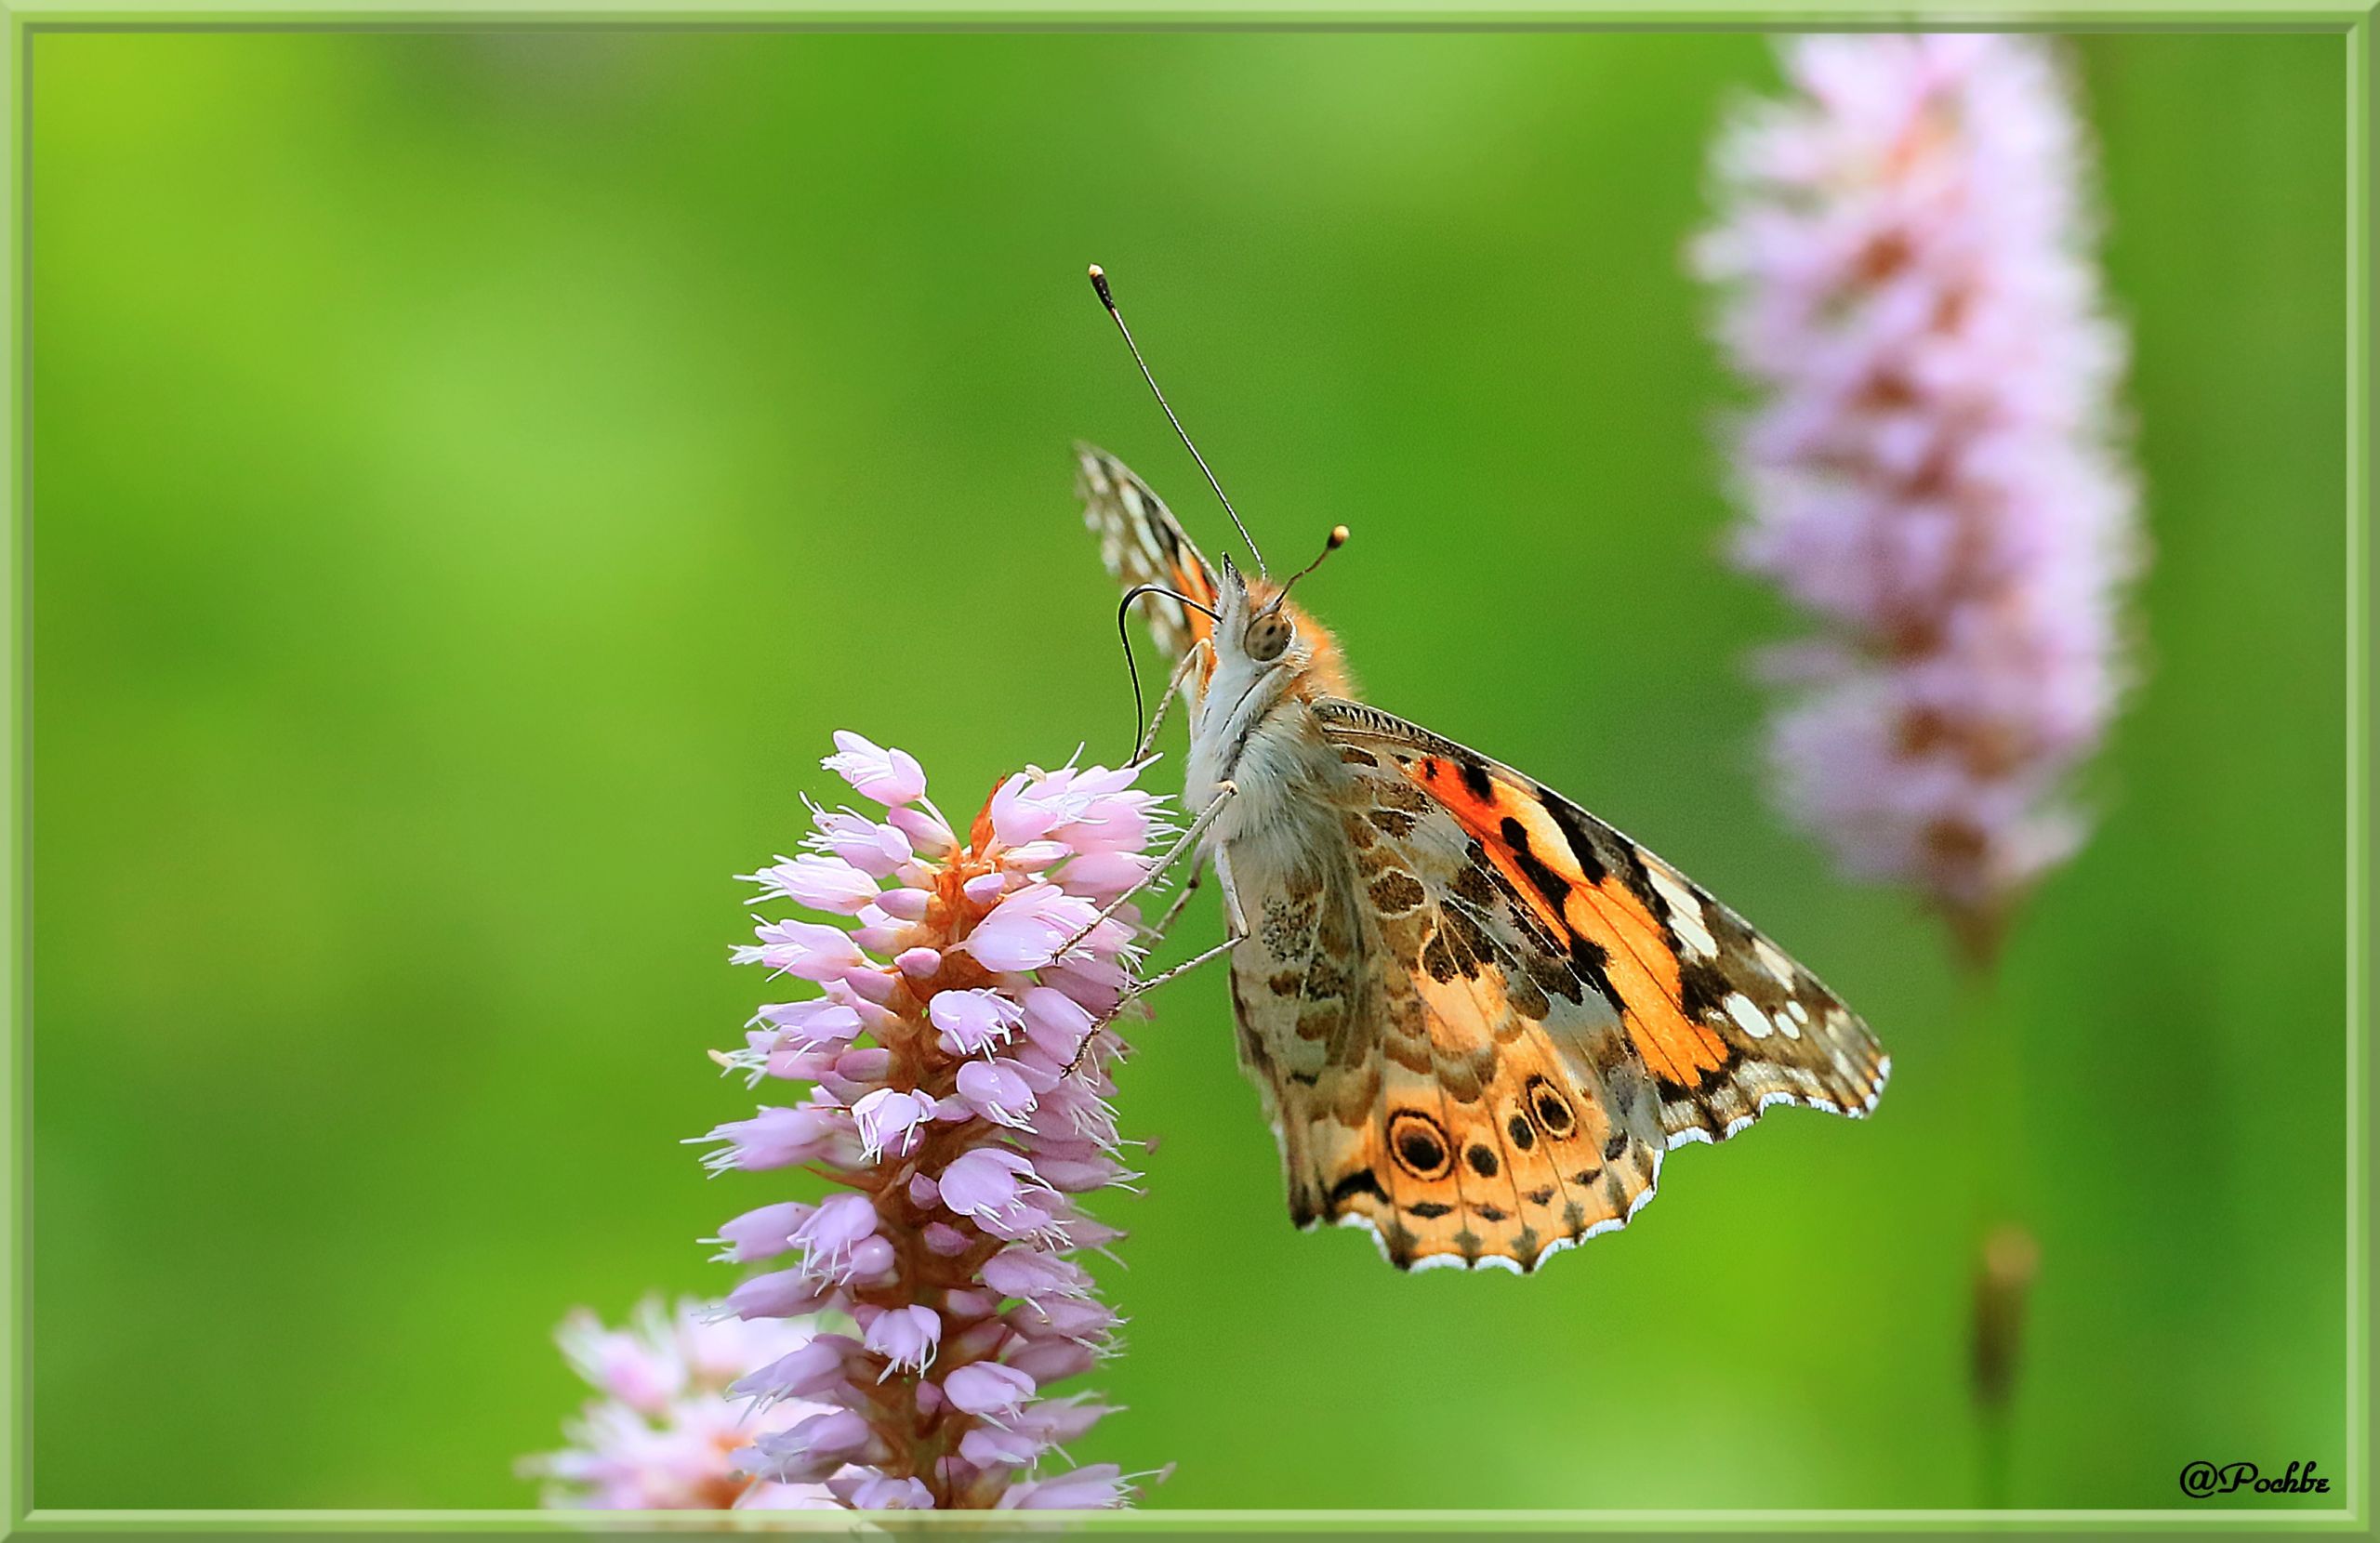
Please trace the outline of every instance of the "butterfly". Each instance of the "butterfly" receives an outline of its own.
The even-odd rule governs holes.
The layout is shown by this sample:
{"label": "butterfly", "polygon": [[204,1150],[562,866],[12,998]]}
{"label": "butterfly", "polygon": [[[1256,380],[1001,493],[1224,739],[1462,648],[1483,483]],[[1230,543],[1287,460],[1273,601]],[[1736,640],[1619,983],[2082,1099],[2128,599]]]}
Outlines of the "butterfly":
{"label": "butterfly", "polygon": [[1262,1093],[1281,1148],[1290,1215],[1302,1229],[1329,1222],[1368,1227],[1393,1265],[1533,1268],[1553,1253],[1624,1224],[1654,1195],[1664,1152],[1689,1141],[1725,1141],[1779,1102],[1864,1117],[1876,1107],[1890,1064],[1867,1026],[1808,971],[1661,858],[1526,774],[1355,699],[1335,639],[1274,581],[1208,562],[1151,488],[1109,454],[1078,445],[1079,490],[1106,569],[1143,610],[1189,712],[1184,798],[1191,880],[1210,862],[1223,896],[1231,987],[1239,1057]]}

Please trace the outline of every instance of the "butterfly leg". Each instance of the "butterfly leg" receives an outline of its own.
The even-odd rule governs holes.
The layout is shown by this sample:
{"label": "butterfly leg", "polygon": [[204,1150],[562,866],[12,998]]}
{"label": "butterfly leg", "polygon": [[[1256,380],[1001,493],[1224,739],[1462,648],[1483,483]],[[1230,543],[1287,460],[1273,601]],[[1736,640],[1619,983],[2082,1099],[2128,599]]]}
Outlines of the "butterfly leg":
{"label": "butterfly leg", "polygon": [[[1218,848],[1214,855],[1215,870],[1223,902],[1227,930],[1234,937],[1243,939],[1250,935],[1252,930],[1240,902],[1239,894],[1232,875],[1227,849]],[[1230,789],[1234,785],[1226,783],[1223,786]]]}
{"label": "butterfly leg", "polygon": [[1091,1047],[1129,1004],[1141,996],[1228,953],[1246,938],[1246,932],[1235,931],[1222,942],[1183,962],[1129,986],[1120,996],[1116,1006],[1097,1020],[1085,1034],[1076,1052],[1064,1068],[1064,1075],[1071,1075],[1080,1067]]}
{"label": "butterfly leg", "polygon": [[1056,951],[1062,958],[1171,868],[1186,853],[1190,853],[1237,789],[1232,782],[1220,782],[1216,798],[1145,872],[1143,877],[1106,905]]}
{"label": "butterfly leg", "polygon": [[1165,693],[1161,696],[1148,727],[1133,753],[1130,764],[1138,765],[1149,758],[1173,700],[1182,691],[1191,669],[1201,659],[1201,651],[1211,648],[1206,640],[1201,640],[1183,656],[1170,676]]}
{"label": "butterfly leg", "polygon": [[1148,934],[1152,944],[1162,941],[1202,882],[1205,871],[1204,858],[1200,856],[1194,859],[1190,873],[1166,911]]}
{"label": "butterfly leg", "polygon": [[[1227,934],[1223,941],[1183,962],[1126,987],[1115,1007],[1091,1025],[1064,1072],[1070,1076],[1080,1065],[1090,1047],[1130,1001],[1229,952],[1251,934],[1232,877],[1227,850],[1218,849],[1214,855],[1215,871],[1223,898]],[[1196,887],[1201,869],[1194,866],[1191,879],[1159,925],[1160,933],[1181,908],[1188,891]],[[1222,785],[1227,793],[1236,789],[1227,782]]]}

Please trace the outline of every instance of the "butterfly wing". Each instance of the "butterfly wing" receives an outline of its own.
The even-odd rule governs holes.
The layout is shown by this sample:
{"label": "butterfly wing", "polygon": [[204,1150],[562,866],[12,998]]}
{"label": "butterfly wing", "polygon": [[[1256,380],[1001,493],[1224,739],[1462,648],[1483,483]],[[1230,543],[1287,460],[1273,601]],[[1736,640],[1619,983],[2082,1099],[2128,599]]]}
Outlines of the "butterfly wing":
{"label": "butterfly wing", "polygon": [[1253,937],[1235,953],[1233,987],[1244,1058],[1267,1093],[1280,1132],[1293,1219],[1362,1222],[1400,1267],[1500,1264],[1527,1270],[1553,1251],[1624,1222],[1654,1194],[1662,1152],[1687,1140],[1722,1140],[1783,1100],[1862,1114],[1872,1107],[1887,1066],[1866,1027],[1801,968],[1656,858],[1522,776],[1401,720],[1351,702],[1317,702],[1314,719],[1346,771],[1330,814],[1246,890],[1263,896]]}
{"label": "butterfly wing", "polygon": [[[1157,495],[1120,461],[1094,446],[1077,444],[1079,495],[1084,500],[1086,523],[1098,536],[1102,560],[1111,576],[1127,588],[1144,584],[1162,585],[1211,608],[1217,603],[1218,585],[1212,569]],[[1177,662],[1210,633],[1210,619],[1165,595],[1150,595],[1135,602],[1170,664]]]}

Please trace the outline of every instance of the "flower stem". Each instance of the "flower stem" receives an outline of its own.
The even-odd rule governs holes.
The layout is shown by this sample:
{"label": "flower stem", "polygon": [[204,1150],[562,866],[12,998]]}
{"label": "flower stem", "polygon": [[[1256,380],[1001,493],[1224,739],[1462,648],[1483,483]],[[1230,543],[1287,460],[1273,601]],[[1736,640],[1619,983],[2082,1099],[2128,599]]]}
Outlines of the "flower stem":
{"label": "flower stem", "polygon": [[1978,1503],[1987,1510],[2009,1506],[2013,1481],[2013,1405],[2020,1365],[2027,1299],[2038,1264],[2038,1246],[2020,1220],[2026,1128],[2019,1044],[1995,993],[1996,928],[1990,947],[1970,946],[1988,933],[1953,923],[1960,947],[1961,1020],[1968,1063],[1967,1152],[1974,1211],[1969,1248],[1974,1263],[1970,1334],[1970,1393],[1977,1418]]}

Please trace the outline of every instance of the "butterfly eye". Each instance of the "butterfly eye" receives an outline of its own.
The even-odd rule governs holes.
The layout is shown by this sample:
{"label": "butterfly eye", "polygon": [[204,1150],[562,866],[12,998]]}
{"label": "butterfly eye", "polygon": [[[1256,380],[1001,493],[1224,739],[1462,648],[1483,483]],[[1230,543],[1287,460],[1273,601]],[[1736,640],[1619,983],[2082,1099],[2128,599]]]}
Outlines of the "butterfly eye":
{"label": "butterfly eye", "polygon": [[1275,613],[1259,616],[1250,625],[1247,634],[1246,650],[1250,657],[1260,663],[1269,663],[1280,657],[1294,635],[1292,625],[1284,617]]}

